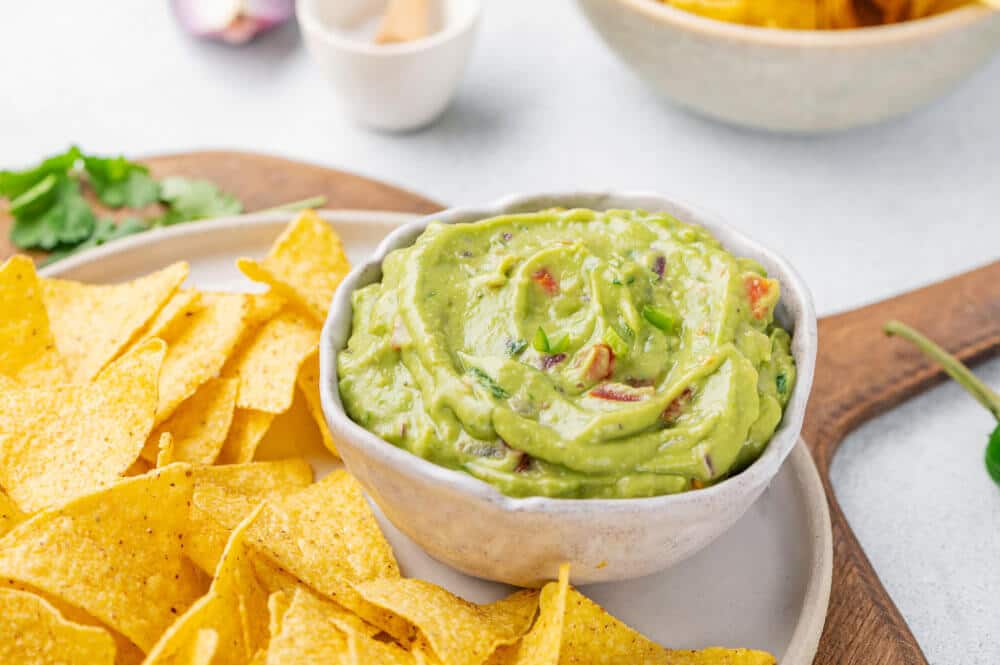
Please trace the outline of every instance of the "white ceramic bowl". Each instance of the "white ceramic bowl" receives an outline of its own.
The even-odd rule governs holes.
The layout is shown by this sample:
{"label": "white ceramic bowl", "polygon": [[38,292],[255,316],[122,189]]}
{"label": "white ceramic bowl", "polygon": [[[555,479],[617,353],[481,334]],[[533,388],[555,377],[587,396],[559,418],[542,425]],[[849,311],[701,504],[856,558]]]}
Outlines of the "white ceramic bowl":
{"label": "white ceramic bowl", "polygon": [[426,38],[406,43],[379,45],[372,43],[364,26],[374,24],[386,6],[388,0],[296,0],[296,13],[308,49],[334,87],[342,106],[356,122],[379,130],[402,131],[417,129],[434,121],[443,113],[456,91],[472,48],[481,13],[481,0],[441,0],[436,18],[437,30]]}
{"label": "white ceramic bowl", "polygon": [[[452,209],[409,223],[390,234],[366,263],[356,267],[339,287],[321,338],[321,392],[324,412],[344,462],[391,521],[433,557],[471,575],[527,587],[555,576],[560,562],[571,562],[575,584],[635,578],[669,567],[701,549],[733,525],[764,490],[798,440],[813,376],[816,350],[816,319],[810,294],[797,273],[782,258],[707,215],[657,195],[636,193],[574,193],[511,197],[480,209]],[[793,333],[792,351],[797,364],[798,379],[782,423],[762,456],[742,473],[704,490],[674,495],[639,499],[594,499],[510,498],[470,475],[438,466],[388,443],[353,422],[345,413],[339,395],[336,359],[348,340],[352,324],[352,292],[381,279],[381,262],[390,251],[412,244],[431,221],[449,224],[469,222],[507,213],[532,211],[553,207],[605,209],[625,208],[667,212],[680,219],[707,227],[732,253],[757,259],[782,285],[782,297],[777,310],[777,319]]]}
{"label": "white ceramic bowl", "polygon": [[652,88],[685,107],[737,125],[782,132],[815,133],[872,124],[911,111],[949,91],[987,61],[1000,47],[1000,12],[981,6],[971,6],[928,18],[892,25],[841,31],[804,31],[769,29],[732,24],[701,17],[652,0],[576,0],[602,39]]}

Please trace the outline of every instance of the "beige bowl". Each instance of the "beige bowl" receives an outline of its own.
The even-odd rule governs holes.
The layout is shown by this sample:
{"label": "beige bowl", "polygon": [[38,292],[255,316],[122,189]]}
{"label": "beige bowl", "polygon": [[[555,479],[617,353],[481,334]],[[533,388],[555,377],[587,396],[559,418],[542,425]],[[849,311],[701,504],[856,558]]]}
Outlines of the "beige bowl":
{"label": "beige bowl", "polygon": [[[354,268],[337,290],[320,342],[322,408],[344,462],[393,524],[435,558],[459,570],[477,577],[526,586],[554,577],[561,562],[572,564],[574,583],[579,584],[636,578],[667,568],[700,550],[731,527],[765,490],[798,440],[813,376],[817,341],[815,316],[810,293],[798,274],[784,259],[708,215],[653,193],[581,193],[514,196],[479,209],[451,209],[408,223],[387,237],[368,261]],[[436,465],[380,439],[349,419],[340,400],[336,360],[352,332],[352,292],[380,279],[382,261],[391,250],[411,245],[431,221],[447,224],[470,222],[503,214],[532,211],[553,207],[584,207],[600,210],[628,208],[667,212],[680,219],[704,226],[732,253],[757,259],[783,286],[775,317],[793,333],[792,350],[799,374],[782,422],[761,457],[741,473],[707,489],[674,495],[635,499],[555,499],[543,497],[511,498],[470,475]]]}
{"label": "beige bowl", "polygon": [[811,133],[845,129],[875,123],[919,108],[950,90],[986,62],[1000,47],[1000,12],[981,6],[970,6],[933,17],[894,25],[839,31],[805,31],[768,29],[732,24],[701,17],[652,0],[576,0],[602,39],[654,89],[688,108],[737,125],[782,132]]}

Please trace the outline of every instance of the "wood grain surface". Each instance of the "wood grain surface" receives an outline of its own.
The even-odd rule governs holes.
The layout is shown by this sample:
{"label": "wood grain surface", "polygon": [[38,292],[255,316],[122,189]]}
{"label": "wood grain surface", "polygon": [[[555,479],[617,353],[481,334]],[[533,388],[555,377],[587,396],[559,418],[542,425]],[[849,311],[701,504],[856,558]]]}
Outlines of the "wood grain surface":
{"label": "wood grain surface", "polygon": [[[834,534],[834,573],[830,609],[815,665],[926,665],[926,660],[907,625],[883,587],[839,507],[829,479],[830,466],[839,444],[855,427],[941,380],[943,374],[904,341],[886,338],[880,330],[886,321],[895,317],[918,328],[969,363],[984,359],[1000,350],[1000,261],[991,265],[893,299],[821,320],[816,379],[803,433],[811,449],[830,502]],[[274,157],[238,152],[197,152],[144,159],[156,177],[179,175],[208,178],[243,201],[248,212],[311,196],[326,195],[328,208],[376,209],[418,213],[434,212],[442,206],[416,194],[355,175]],[[9,220],[0,218],[0,260],[14,253],[6,239]]]}

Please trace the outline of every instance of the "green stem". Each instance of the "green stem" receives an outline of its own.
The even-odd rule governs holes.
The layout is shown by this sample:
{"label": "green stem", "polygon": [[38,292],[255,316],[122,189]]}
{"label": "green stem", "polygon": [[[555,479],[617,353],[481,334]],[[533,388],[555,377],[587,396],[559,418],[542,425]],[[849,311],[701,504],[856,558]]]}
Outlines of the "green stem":
{"label": "green stem", "polygon": [[272,207],[257,211],[258,212],[291,211],[296,211],[311,208],[316,208],[325,205],[327,200],[325,196],[320,195],[291,202]]}
{"label": "green stem", "polygon": [[940,364],[949,375],[969,392],[1000,421],[1000,396],[988,386],[979,379],[959,360],[922,334],[898,321],[889,321],[884,328],[885,333],[891,336],[897,335],[911,342],[926,355]]}

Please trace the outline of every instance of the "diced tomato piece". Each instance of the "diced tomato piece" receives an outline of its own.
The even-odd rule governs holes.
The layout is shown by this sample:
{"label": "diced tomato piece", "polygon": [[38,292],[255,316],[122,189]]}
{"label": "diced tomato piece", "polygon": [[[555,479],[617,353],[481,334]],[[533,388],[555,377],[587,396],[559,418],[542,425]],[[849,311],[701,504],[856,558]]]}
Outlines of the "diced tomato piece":
{"label": "diced tomato piece", "polygon": [[768,296],[771,286],[770,281],[755,275],[746,277],[745,284],[747,293],[753,315],[758,319],[763,319],[767,312],[767,308],[761,306],[761,301]]}
{"label": "diced tomato piece", "polygon": [[600,343],[593,346],[586,357],[586,365],[585,370],[587,379],[591,382],[596,383],[612,376],[615,366],[615,353],[608,344]]}
{"label": "diced tomato piece", "polygon": [[638,392],[623,389],[620,385],[610,384],[602,384],[597,386],[589,392],[589,396],[601,399],[622,402],[635,402],[639,401],[643,398],[643,394]]}
{"label": "diced tomato piece", "polygon": [[557,281],[547,268],[542,268],[532,273],[532,280],[542,288],[548,295],[555,295],[559,293],[559,285]]}
{"label": "diced tomato piece", "polygon": [[693,392],[689,386],[670,403],[661,415],[662,419],[669,423],[677,420],[683,412],[685,408],[691,400]]}

